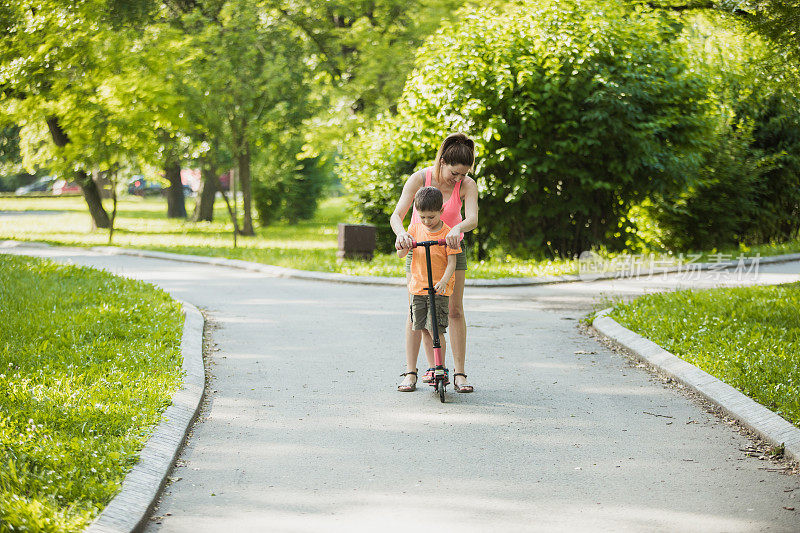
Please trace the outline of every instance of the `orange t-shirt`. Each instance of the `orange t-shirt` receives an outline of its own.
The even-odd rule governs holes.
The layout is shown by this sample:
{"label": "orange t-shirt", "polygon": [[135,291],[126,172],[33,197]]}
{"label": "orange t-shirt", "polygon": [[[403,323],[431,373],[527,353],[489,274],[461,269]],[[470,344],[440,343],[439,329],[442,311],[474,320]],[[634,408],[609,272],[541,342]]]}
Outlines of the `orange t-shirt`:
{"label": "orange t-shirt", "polygon": [[[408,288],[411,294],[427,295],[428,279],[427,274],[426,247],[420,246],[413,250],[412,260]],[[430,246],[432,275],[434,284],[440,281],[446,269],[449,255],[461,253],[461,247],[455,249],[445,246]],[[408,232],[414,238],[415,242],[444,239],[451,229],[447,224],[442,223],[442,228],[436,232],[430,232],[422,223],[414,223],[409,227]],[[456,275],[452,275],[443,295],[448,296],[452,294]]]}

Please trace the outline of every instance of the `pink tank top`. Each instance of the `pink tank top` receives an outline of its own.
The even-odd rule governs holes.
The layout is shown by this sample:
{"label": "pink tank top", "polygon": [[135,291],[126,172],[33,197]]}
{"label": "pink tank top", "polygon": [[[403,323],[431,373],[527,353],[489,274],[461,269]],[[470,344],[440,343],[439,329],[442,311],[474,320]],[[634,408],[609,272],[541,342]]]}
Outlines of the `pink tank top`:
{"label": "pink tank top", "polygon": [[[463,221],[461,212],[462,202],[460,196],[460,189],[461,181],[457,181],[450,197],[443,205],[444,210],[441,217],[444,223],[451,228]],[[426,173],[425,186],[431,186],[432,180],[432,167],[429,167]],[[422,223],[415,207],[412,207],[412,214],[411,223]],[[465,235],[462,232],[461,237]]]}

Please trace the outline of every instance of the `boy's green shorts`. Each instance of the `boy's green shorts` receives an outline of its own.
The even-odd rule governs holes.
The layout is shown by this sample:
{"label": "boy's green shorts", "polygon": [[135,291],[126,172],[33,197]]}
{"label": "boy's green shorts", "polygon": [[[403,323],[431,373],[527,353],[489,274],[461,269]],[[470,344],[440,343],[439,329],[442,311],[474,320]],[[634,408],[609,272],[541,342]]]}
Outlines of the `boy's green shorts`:
{"label": "boy's green shorts", "polygon": [[[412,295],[412,299],[410,307],[412,328],[414,330],[427,330],[431,333],[433,325],[429,311],[429,295]],[[449,322],[449,297],[447,296],[436,294],[435,299],[438,329],[440,334],[445,333]]]}
{"label": "boy's green shorts", "polygon": [[[466,251],[462,247],[462,251],[456,255],[456,270],[467,271],[467,266]],[[412,260],[413,250],[410,250],[406,257],[405,271],[410,273],[411,264]]]}

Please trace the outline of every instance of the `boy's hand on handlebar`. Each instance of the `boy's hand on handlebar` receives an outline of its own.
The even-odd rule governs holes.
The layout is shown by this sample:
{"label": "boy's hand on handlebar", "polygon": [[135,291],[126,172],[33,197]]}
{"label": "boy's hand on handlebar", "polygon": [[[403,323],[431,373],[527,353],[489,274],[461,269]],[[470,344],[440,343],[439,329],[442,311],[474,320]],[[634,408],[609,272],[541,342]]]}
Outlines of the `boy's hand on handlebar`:
{"label": "boy's hand on handlebar", "polygon": [[395,247],[397,250],[406,249],[412,249],[414,242],[414,240],[410,233],[406,232],[403,232],[396,237]]}

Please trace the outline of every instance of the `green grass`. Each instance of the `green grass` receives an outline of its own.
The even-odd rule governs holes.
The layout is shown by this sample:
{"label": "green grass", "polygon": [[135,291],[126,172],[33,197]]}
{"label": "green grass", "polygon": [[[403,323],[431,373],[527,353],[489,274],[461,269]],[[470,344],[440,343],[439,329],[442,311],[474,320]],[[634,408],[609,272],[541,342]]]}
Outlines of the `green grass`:
{"label": "green grass", "polygon": [[[294,225],[280,223],[256,229],[256,237],[239,237],[237,249],[232,248],[231,224],[223,200],[217,200],[213,223],[198,223],[166,219],[166,204],[163,198],[124,197],[120,202],[113,244],[117,246],[176,253],[237,259],[298,269],[359,275],[404,276],[404,262],[392,254],[378,254],[371,262],[355,261],[338,262],[336,257],[338,222],[353,222],[352,213],[348,212],[346,198],[331,198],[322,202],[314,218]],[[81,197],[61,198],[56,197],[32,198],[0,197],[0,211],[64,211],[53,215],[0,216],[0,240],[39,241],[57,245],[94,246],[107,244],[107,231],[92,230],[85,203]],[[468,277],[491,279],[506,277],[529,277],[578,273],[578,262],[570,259],[546,260],[525,260],[506,255],[469,263]],[[683,258],[696,262],[720,260],[713,254],[722,253],[735,260],[741,251],[749,256],[759,253],[763,256],[800,251],[800,239],[787,243],[764,245],[758,247],[704,252],[701,257]],[[620,255],[601,251],[600,256],[608,260]],[[194,205],[191,199],[186,202],[189,209]]]}
{"label": "green grass", "polygon": [[668,351],[711,374],[784,417],[795,425],[800,427],[800,283],[779,286],[685,291],[643,296],[628,304],[619,304],[610,316],[626,327],[650,339]]}
{"label": "green grass", "polygon": [[[231,224],[223,202],[219,199],[215,206],[215,223],[198,223],[166,219],[166,203],[160,198],[126,198],[120,202],[113,245],[119,246],[177,253],[230,258],[305,270],[332,272],[354,275],[404,276],[404,261],[397,258],[395,254],[378,254],[371,262],[349,261],[338,262],[336,257],[338,222],[353,222],[343,197],[324,200],[314,218],[295,225],[281,223],[256,229],[257,236],[249,238],[240,237],[237,250],[232,248]],[[0,211],[64,211],[53,215],[0,216],[0,239],[45,242],[58,245],[95,246],[107,244],[107,231],[92,230],[84,201],[80,198],[0,198]],[[575,261],[524,261],[507,256],[486,261],[469,263],[469,276],[475,278],[521,277],[577,273]],[[187,201],[187,207],[191,208],[192,201]]]}
{"label": "green grass", "polygon": [[120,278],[88,268],[64,266],[32,258],[0,255],[0,454],[0,531],[76,531],[86,526],[113,497],[181,381],[179,346],[183,320],[179,305],[162,292],[144,283]]}

